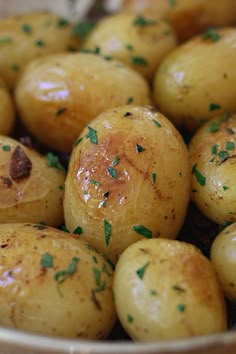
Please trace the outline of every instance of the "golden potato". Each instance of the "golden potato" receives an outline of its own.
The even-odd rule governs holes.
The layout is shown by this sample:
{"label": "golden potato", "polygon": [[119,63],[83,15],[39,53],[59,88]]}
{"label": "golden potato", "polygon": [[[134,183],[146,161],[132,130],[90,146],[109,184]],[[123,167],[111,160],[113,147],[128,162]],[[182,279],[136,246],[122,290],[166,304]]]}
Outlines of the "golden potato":
{"label": "golden potato", "polygon": [[54,14],[43,12],[41,13],[32,13],[14,16],[3,19],[0,20],[0,75],[5,81],[8,87],[13,89],[26,64],[33,59],[52,53],[65,52],[65,51],[78,49],[80,45],[80,40],[76,37],[72,35],[72,29],[70,24],[66,20],[61,18]]}
{"label": "golden potato", "polygon": [[210,255],[212,263],[215,268],[219,278],[220,282],[225,294],[228,298],[234,302],[236,301],[236,284],[235,280],[236,266],[236,223],[234,223],[226,227],[221,233],[217,235],[211,247],[211,255]]}
{"label": "golden potato", "polygon": [[137,104],[144,105],[150,102],[150,91],[147,83],[138,73],[116,61],[108,61],[97,55],[81,53],[75,54],[68,54],[56,55],[36,60],[29,64],[21,78],[16,89],[16,101],[20,116],[26,127],[43,143],[55,149],[63,151],[71,151],[73,144],[86,125],[94,118],[106,109],[125,104],[131,100]]}
{"label": "golden potato", "polygon": [[15,121],[15,111],[13,101],[9,93],[3,80],[0,77],[0,103],[1,101],[0,110],[0,134],[6,135],[10,133],[12,131]]}
{"label": "golden potato", "polygon": [[191,186],[192,187],[191,198],[201,211],[205,215],[212,220],[219,224],[224,224],[228,222],[236,222],[236,187],[235,183],[236,175],[236,141],[235,137],[236,127],[236,115],[225,114],[218,118],[214,118],[208,122],[201,128],[197,132],[192,139],[189,146],[189,150],[190,162],[192,167]]}
{"label": "golden potato", "polygon": [[0,177],[0,223],[21,222],[31,222],[38,223],[42,222],[52,226],[59,226],[63,221],[63,209],[62,204],[64,192],[64,188],[65,174],[57,168],[48,167],[53,165],[53,160],[56,162],[52,154],[49,154],[48,159],[35,151],[26,147],[17,141],[5,136],[0,136],[0,164],[1,168]]}
{"label": "golden potato", "polygon": [[118,316],[127,333],[135,340],[147,341],[156,340],[170,340],[220,332],[226,330],[226,313],[223,295],[217,277],[209,260],[196,248],[190,244],[174,240],[158,239],[138,241],[127,248],[119,259],[115,271],[113,288],[115,304]]}
{"label": "golden potato", "polygon": [[229,29],[213,30],[209,31],[203,35],[196,37],[174,50],[165,58],[157,71],[154,82],[154,99],[160,111],[167,115],[176,125],[186,127],[189,131],[194,132],[205,121],[213,117],[226,111],[236,112],[236,85],[235,87],[236,73],[235,69],[236,53],[235,49],[236,43],[236,28],[227,28]]}
{"label": "golden potato", "polygon": [[112,16],[108,16],[101,20],[99,22],[95,28],[86,39],[83,48],[87,50],[94,50],[97,46],[100,50],[100,53],[121,61],[130,66],[151,81],[155,72],[159,64],[166,54],[176,47],[177,43],[174,32],[170,26],[166,21],[157,21],[154,16],[146,15],[138,15],[126,13],[119,13]]}
{"label": "golden potato", "polygon": [[0,246],[1,250],[0,257],[1,262],[0,275],[0,299],[1,303],[0,314],[0,325],[19,329],[25,331],[55,336],[97,339],[106,337],[112,328],[116,317],[112,296],[112,270],[104,258],[87,244],[76,237],[55,229],[35,224],[1,224],[0,229]]}
{"label": "golden potato", "polygon": [[71,158],[65,186],[64,213],[66,225],[69,230],[74,230],[79,222],[84,231],[81,237],[86,240],[100,251],[106,253],[115,263],[117,258],[128,245],[144,237],[153,238],[161,236],[175,239],[183,223],[189,199],[190,189],[190,175],[189,162],[186,147],[180,135],[168,119],[162,115],[149,109],[132,105],[119,107],[106,111],[92,121],[88,127],[83,131],[74,148]]}
{"label": "golden potato", "polygon": [[236,7],[235,0],[168,0],[123,0],[122,10],[140,13],[146,12],[150,13],[158,19],[167,19],[174,28],[175,29],[180,40],[185,40],[202,31],[208,27],[223,27],[232,25],[236,23]]}

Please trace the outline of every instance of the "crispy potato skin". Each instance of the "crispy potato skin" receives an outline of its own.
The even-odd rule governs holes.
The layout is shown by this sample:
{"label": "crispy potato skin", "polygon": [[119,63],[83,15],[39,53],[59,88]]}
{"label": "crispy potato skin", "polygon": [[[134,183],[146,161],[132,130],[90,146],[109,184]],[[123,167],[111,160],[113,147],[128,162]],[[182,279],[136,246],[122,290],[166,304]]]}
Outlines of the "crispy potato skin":
{"label": "crispy potato skin", "polygon": [[192,171],[191,180],[191,198],[205,216],[219,224],[223,224],[236,221],[236,187],[235,183],[236,173],[235,144],[236,115],[232,115],[228,117],[223,115],[220,117],[214,118],[207,123],[201,128],[197,132],[193,137],[189,145],[189,154]]}
{"label": "crispy potato skin", "polygon": [[94,48],[99,47],[102,54],[110,56],[115,59],[119,60],[130,66],[141,74],[151,82],[158,66],[163,59],[177,44],[177,40],[174,32],[171,26],[165,21],[157,21],[155,17],[150,15],[146,15],[143,17],[147,24],[145,25],[140,25],[138,21],[140,17],[134,14],[126,13],[119,13],[112,16],[108,16],[101,20],[92,32],[86,39],[83,48],[90,50],[94,50]]}
{"label": "crispy potato skin", "polygon": [[[190,187],[190,175],[189,162],[186,147],[180,135],[169,120],[162,115],[147,108],[135,106],[122,106],[105,112],[90,123],[90,127],[97,132],[98,143],[93,145],[87,137],[88,127],[81,134],[82,141],[74,148],[71,158],[65,187],[64,212],[66,225],[70,231],[74,229],[79,221],[84,231],[81,237],[109,256],[115,263],[120,253],[130,244],[144,237],[132,230],[135,225],[142,225],[152,231],[152,237],[162,236],[175,239],[183,223],[189,199]],[[104,225],[106,220],[111,226],[111,234],[109,243],[105,236]],[[117,174],[115,176],[109,173],[109,169]],[[137,146],[142,147],[143,151],[137,151]]]}
{"label": "crispy potato skin", "polygon": [[158,19],[167,19],[175,30],[181,42],[182,41],[188,39],[209,27],[222,27],[234,25],[236,21],[236,16],[235,12],[236,6],[234,0],[179,0],[174,4],[166,0],[123,0],[122,10],[125,11],[140,13],[145,12],[150,13]]}
{"label": "crispy potato skin", "polygon": [[219,40],[214,41],[200,36],[194,38],[174,50],[165,58],[157,71],[154,81],[154,99],[160,111],[167,116],[179,127],[183,126],[193,133],[207,120],[226,111],[236,112],[235,89],[236,71],[234,71],[234,65],[236,58],[235,46],[236,44],[236,28],[218,29]]}
{"label": "crispy potato skin", "polygon": [[[63,209],[62,205],[64,192],[65,173],[55,168],[48,167],[46,158],[35,151],[28,148],[17,141],[8,137],[0,135],[0,164],[1,168],[0,177],[0,193],[1,197],[0,206],[0,223],[27,222],[32,222],[37,223],[44,222],[48,225],[53,226],[59,226],[63,221]],[[11,178],[9,174],[9,166],[14,152],[17,146],[20,146],[32,163],[32,167],[28,176],[18,179]]]}
{"label": "crispy potato skin", "polygon": [[[26,331],[49,335],[72,338],[74,337],[94,339],[105,338],[110,331],[116,318],[112,296],[112,271],[105,259],[87,244],[76,237],[55,229],[36,224],[1,224],[0,229],[1,266],[0,273],[0,297],[1,301],[0,318],[0,325],[11,327]],[[62,270],[67,270],[77,258],[77,266],[73,267],[74,271],[61,283],[56,280],[55,275]],[[52,262],[52,267],[46,267],[41,263],[45,254],[51,256]],[[94,291],[100,287],[95,277],[95,271],[99,274],[101,283],[105,284],[105,289],[98,291]],[[59,280],[63,279],[62,275]]]}
{"label": "crispy potato skin", "polygon": [[149,240],[145,239],[137,242],[128,247],[119,258],[114,275],[114,298],[119,319],[129,335],[135,340],[141,341],[162,340],[170,340],[226,331],[226,314],[223,295],[215,272],[210,262],[198,249],[191,245],[180,241],[163,239],[155,239]]}
{"label": "crispy potato skin", "polygon": [[39,12],[13,16],[0,20],[0,37],[3,42],[0,46],[0,75],[6,83],[8,88],[14,89],[15,85],[23,71],[24,67],[32,60],[39,57],[54,53],[66,52],[71,48],[78,49],[80,46],[80,40],[76,37],[72,36],[72,29],[70,24],[64,22],[55,14],[44,12]]}
{"label": "crispy potato skin", "polygon": [[72,147],[78,136],[87,124],[95,117],[106,109],[125,104],[131,98],[136,104],[143,105],[150,103],[150,90],[146,81],[142,76],[131,69],[116,61],[108,61],[97,55],[81,53],[55,55],[33,61],[26,69],[19,82],[16,89],[16,101],[20,116],[26,127],[43,143],[52,148],[62,151],[71,151]]}
{"label": "crispy potato skin", "polygon": [[3,80],[0,77],[0,103],[1,101],[0,110],[0,134],[6,135],[10,133],[12,131],[15,121],[15,110],[13,101],[9,93]]}

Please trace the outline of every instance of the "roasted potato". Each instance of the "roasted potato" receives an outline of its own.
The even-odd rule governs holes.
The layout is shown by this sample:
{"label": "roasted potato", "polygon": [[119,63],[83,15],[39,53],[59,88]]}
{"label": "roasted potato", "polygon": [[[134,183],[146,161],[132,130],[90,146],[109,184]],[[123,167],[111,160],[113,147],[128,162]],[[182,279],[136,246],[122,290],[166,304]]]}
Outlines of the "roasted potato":
{"label": "roasted potato", "polygon": [[84,129],[74,148],[71,158],[65,186],[64,213],[67,228],[71,231],[75,229],[78,224],[84,229],[81,238],[86,240],[102,252],[106,253],[115,262],[124,249],[132,243],[144,237],[160,237],[175,238],[183,224],[189,199],[190,189],[190,171],[187,150],[181,136],[169,120],[162,115],[147,108],[135,106],[122,106],[104,112],[90,123],[88,127]]}
{"label": "roasted potato", "polygon": [[41,13],[32,13],[4,18],[0,20],[0,75],[4,80],[9,88],[13,89],[26,64],[33,59],[52,53],[64,52],[70,50],[77,50],[80,46],[80,38],[72,35],[72,28],[68,21],[57,16],[57,15],[50,13],[43,12]]}
{"label": "roasted potato", "polygon": [[35,151],[26,147],[17,141],[5,136],[0,135],[0,164],[1,168],[0,175],[0,223],[23,222],[31,222],[38,223],[42,222],[52,226],[59,226],[63,221],[63,209],[62,205],[64,192],[64,186],[65,176],[64,172],[54,167],[49,167],[48,165],[53,166],[53,160],[56,161],[52,154],[48,155],[48,159]]}
{"label": "roasted potato", "polygon": [[105,338],[109,334],[116,318],[112,296],[112,270],[103,257],[86,243],[76,237],[55,229],[40,225],[28,224],[0,224],[0,261],[1,265],[0,272],[0,299],[1,303],[0,314],[0,325],[19,329],[25,331],[55,336],[97,339]]}
{"label": "roasted potato", "polygon": [[106,109],[125,104],[132,101],[137,104],[144,105],[150,103],[150,91],[147,83],[140,74],[116,61],[108,61],[97,55],[82,53],[67,54],[50,56],[33,61],[27,67],[16,88],[16,101],[20,117],[27,128],[43,143],[52,148],[63,151],[71,151],[74,143],[81,132],[90,121]]}
{"label": "roasted potato", "polygon": [[222,291],[215,272],[209,260],[196,248],[190,244],[174,240],[158,239],[138,241],[127,248],[119,259],[115,270],[113,287],[115,304],[119,319],[129,335],[135,340],[147,341],[162,340],[170,340],[226,331],[226,313]]}
{"label": "roasted potato", "polygon": [[159,110],[169,117],[178,127],[185,126],[191,133],[196,131],[205,121],[213,117],[226,111],[236,112],[236,88],[235,84],[236,76],[236,71],[234,71],[234,64],[236,60],[236,28],[227,28],[229,29],[213,30],[209,31],[202,35],[194,38],[178,47],[169,54],[165,58],[157,71],[154,81],[154,98]]}
{"label": "roasted potato", "polygon": [[236,141],[235,137],[236,127],[236,115],[225,114],[218,118],[214,118],[205,124],[193,137],[189,145],[189,154],[192,171],[191,180],[191,198],[204,215],[218,224],[224,224],[228,222],[236,222],[236,187],[235,183],[236,173]]}
{"label": "roasted potato", "polygon": [[0,77],[0,129],[0,134],[6,135],[10,133],[12,131],[15,121],[15,113],[14,104],[9,92],[8,91],[4,82]]}

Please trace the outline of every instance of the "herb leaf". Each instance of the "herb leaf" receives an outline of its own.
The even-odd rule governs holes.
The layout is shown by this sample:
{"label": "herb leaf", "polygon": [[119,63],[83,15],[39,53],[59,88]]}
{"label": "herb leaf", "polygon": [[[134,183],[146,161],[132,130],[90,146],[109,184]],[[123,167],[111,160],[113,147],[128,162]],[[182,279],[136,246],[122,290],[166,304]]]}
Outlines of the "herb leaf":
{"label": "herb leaf", "polygon": [[152,121],[154,122],[156,126],[161,127],[161,125],[158,121],[153,119]]}
{"label": "herb leaf", "polygon": [[41,264],[42,268],[52,268],[53,266],[53,257],[48,253],[44,253],[42,256],[41,260]]}
{"label": "herb leaf", "polygon": [[68,277],[76,272],[78,263],[80,259],[77,257],[73,257],[71,262],[68,267],[68,269],[59,271],[56,274],[55,272],[54,278],[58,284],[60,284],[64,282]]}
{"label": "herb leaf", "polygon": [[192,168],[192,172],[196,178],[198,183],[202,186],[205,186],[206,184],[206,177],[201,174],[198,170],[197,167],[197,162]]}
{"label": "herb leaf", "polygon": [[150,239],[151,237],[152,239],[152,231],[145,227],[146,226],[140,225],[134,225],[133,228],[134,231],[139,234],[145,237]]}
{"label": "herb leaf", "polygon": [[104,226],[105,240],[106,246],[108,246],[110,241],[111,233],[111,226],[108,221],[104,219]]}
{"label": "herb leaf", "polygon": [[73,234],[76,234],[81,235],[83,233],[83,229],[79,226],[77,226],[75,230],[74,229]]}
{"label": "herb leaf", "polygon": [[136,271],[137,274],[140,279],[143,279],[144,274],[146,270],[150,263],[149,261],[147,262],[140,268]]}
{"label": "herb leaf", "polygon": [[112,167],[108,167],[107,170],[111,176],[112,178],[117,179],[117,173],[116,169],[115,169]]}
{"label": "herb leaf", "polygon": [[93,30],[96,24],[95,22],[91,22],[85,21],[87,22],[79,22],[75,24],[74,25],[72,29],[72,34],[75,36],[79,36],[81,39],[85,39],[89,33]]}
{"label": "herb leaf", "polygon": [[144,148],[138,144],[136,144],[135,147],[137,153],[141,153],[141,152],[145,151],[145,148]]}
{"label": "herb leaf", "polygon": [[89,131],[86,135],[86,138],[90,139],[90,141],[91,143],[96,145],[98,144],[97,131],[92,128],[89,125],[88,127]]}
{"label": "herb leaf", "polygon": [[47,165],[50,167],[54,167],[64,172],[64,173],[66,172],[64,167],[61,164],[58,157],[51,152],[50,152],[46,155],[47,157]]}
{"label": "herb leaf", "polygon": [[147,66],[148,64],[147,60],[145,58],[141,57],[131,57],[131,60],[134,65],[141,66]]}
{"label": "herb leaf", "polygon": [[206,39],[210,39],[212,42],[216,42],[219,41],[221,37],[215,28],[209,28],[204,34],[203,32],[202,39],[208,40]]}
{"label": "herb leaf", "polygon": [[147,19],[143,16],[142,15],[138,15],[136,19],[134,20],[133,25],[135,26],[144,27],[149,25],[153,25],[157,23],[155,20],[151,20]]}

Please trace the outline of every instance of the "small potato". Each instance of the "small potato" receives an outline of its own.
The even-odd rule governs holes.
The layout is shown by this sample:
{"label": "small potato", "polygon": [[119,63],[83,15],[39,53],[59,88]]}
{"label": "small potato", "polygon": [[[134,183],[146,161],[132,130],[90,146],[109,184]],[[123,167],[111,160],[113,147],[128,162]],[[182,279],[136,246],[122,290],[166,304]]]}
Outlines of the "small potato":
{"label": "small potato", "polygon": [[227,326],[224,299],[216,274],[209,260],[196,248],[190,244],[174,240],[158,239],[151,240],[141,240],[128,247],[123,253],[119,259],[115,270],[113,288],[115,304],[118,316],[124,328],[132,339],[141,341],[170,340],[214,333],[225,331]]}
{"label": "small potato", "polygon": [[17,15],[0,20],[0,75],[5,81],[9,89],[13,89],[26,64],[33,59],[52,53],[64,52],[70,50],[75,50],[79,48],[80,44],[80,40],[76,37],[72,35],[72,29],[70,24],[66,20],[62,19],[56,15],[51,13],[41,12],[43,13],[32,13],[21,15]]}
{"label": "small potato", "polygon": [[116,318],[112,296],[112,270],[104,258],[86,243],[76,237],[55,229],[40,225],[32,224],[1,224],[0,229],[0,299],[1,303],[0,312],[0,325],[15,328],[20,330],[55,336],[95,339],[105,338],[111,330]]}
{"label": "small potato", "polygon": [[17,141],[5,136],[0,136],[0,164],[1,168],[0,173],[0,223],[21,222],[33,222],[38,223],[42,222],[52,226],[59,226],[63,221],[63,210],[62,203],[64,192],[64,186],[65,176],[63,172],[56,168],[49,168],[47,158],[21,144]]}
{"label": "small potato", "polygon": [[4,82],[0,77],[0,129],[0,134],[6,135],[10,133],[12,131],[15,121],[15,111],[13,102]]}
{"label": "small potato", "polygon": [[236,7],[235,0],[168,0],[123,0],[122,10],[135,12],[139,14],[145,12],[150,13],[158,19],[167,19],[176,31],[179,39],[183,41],[187,39],[209,27],[223,27],[232,25],[236,23]]}
{"label": "small potato", "polygon": [[192,200],[198,207],[205,216],[219,224],[224,224],[228,222],[236,222],[236,186],[235,182],[236,178],[236,140],[235,136],[236,128],[236,115],[231,115],[225,114],[218,118],[214,118],[204,125],[193,137],[189,145],[189,151],[190,161],[192,168],[191,185],[192,189],[191,196]]}
{"label": "small potato", "polygon": [[16,89],[16,100],[21,119],[25,125],[41,142],[50,147],[59,150],[68,152],[72,150],[73,144],[86,125],[94,118],[106,109],[125,104],[132,101],[137,104],[144,105],[150,103],[150,91],[147,83],[140,74],[118,62],[114,61],[108,61],[97,55],[81,53],[55,55],[36,60],[29,64],[19,82]]}
{"label": "small potato", "polygon": [[212,244],[210,258],[211,256],[211,261],[218,275],[221,284],[223,289],[226,296],[235,303],[236,299],[236,281],[235,277],[236,271],[236,223],[232,223],[234,224],[228,226],[219,234],[216,237]]}
{"label": "small potato", "polygon": [[186,147],[180,135],[168,119],[162,115],[147,108],[135,106],[122,106],[105,112],[92,121],[88,127],[83,131],[72,153],[65,187],[64,210],[65,220],[67,228],[72,231],[79,225],[84,229],[81,238],[86,240],[100,251],[105,253],[115,262],[124,249],[132,243],[144,237],[153,238],[161,236],[169,238],[176,237],[184,221],[190,193],[190,175],[189,162]]}
{"label": "small potato", "polygon": [[236,78],[236,72],[235,68],[236,54],[235,48],[236,44],[236,28],[227,29],[213,30],[207,34],[195,38],[180,46],[169,54],[165,58],[157,71],[154,81],[154,99],[160,111],[164,113],[179,127],[183,126],[191,132],[195,132],[200,125],[205,121],[213,117],[226,111],[236,112],[236,88],[235,84]]}
{"label": "small potato", "polygon": [[101,20],[99,22],[95,28],[87,38],[83,46],[84,49],[89,50],[94,50],[97,46],[100,50],[101,54],[106,55],[121,61],[130,66],[135,70],[151,81],[158,66],[166,54],[176,47],[177,41],[174,32],[170,26],[166,21],[157,21],[154,16],[148,15],[144,16],[126,13],[120,13],[112,16],[108,16]]}

